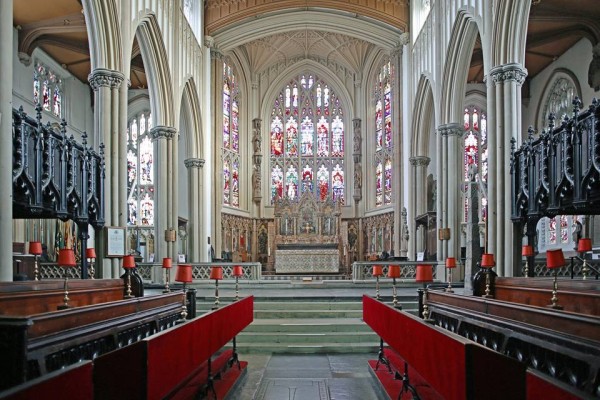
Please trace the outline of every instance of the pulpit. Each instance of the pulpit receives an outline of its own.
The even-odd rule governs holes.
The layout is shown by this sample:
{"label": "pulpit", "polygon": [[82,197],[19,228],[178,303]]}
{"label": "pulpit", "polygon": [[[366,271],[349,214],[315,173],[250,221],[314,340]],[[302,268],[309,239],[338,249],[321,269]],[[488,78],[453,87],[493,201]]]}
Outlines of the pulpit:
{"label": "pulpit", "polygon": [[276,200],[274,213],[275,219],[275,272],[281,274],[338,273],[341,262],[340,218],[341,218],[340,204],[330,199],[320,202],[312,193],[304,193],[297,202],[286,199]]}

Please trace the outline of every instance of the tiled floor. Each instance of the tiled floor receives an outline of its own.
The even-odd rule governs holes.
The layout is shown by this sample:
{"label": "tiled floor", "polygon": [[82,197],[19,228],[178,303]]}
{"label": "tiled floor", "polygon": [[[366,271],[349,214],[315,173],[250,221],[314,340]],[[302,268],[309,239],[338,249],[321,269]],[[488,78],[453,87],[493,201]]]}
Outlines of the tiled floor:
{"label": "tiled floor", "polygon": [[383,399],[377,388],[377,382],[369,373],[367,360],[376,358],[376,354],[332,354],[298,355],[275,354],[271,355],[241,355],[241,358],[249,362],[247,375],[237,391],[229,396],[229,400],[376,400]]}

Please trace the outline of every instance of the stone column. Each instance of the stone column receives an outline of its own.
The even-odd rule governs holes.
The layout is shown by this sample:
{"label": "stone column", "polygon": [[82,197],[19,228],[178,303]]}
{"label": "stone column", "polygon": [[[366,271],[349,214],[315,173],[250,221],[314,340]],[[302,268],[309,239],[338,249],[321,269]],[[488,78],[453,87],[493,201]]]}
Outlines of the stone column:
{"label": "stone column", "polygon": [[175,205],[170,204],[172,198],[169,192],[172,188],[172,180],[176,179],[170,166],[171,158],[168,151],[176,134],[176,129],[172,127],[162,126],[154,126],[150,131],[150,136],[152,137],[154,152],[155,175],[154,210],[155,254],[155,260],[160,260],[164,257],[175,257],[173,251],[174,242],[165,242],[165,231],[168,229],[176,229],[171,219],[169,210]]}
{"label": "stone column", "polygon": [[461,218],[462,210],[460,191],[459,185],[461,180],[463,168],[462,156],[460,158],[460,140],[464,131],[460,124],[454,123],[446,125],[446,133],[448,144],[448,151],[447,158],[448,162],[447,183],[447,190],[446,192],[448,201],[447,206],[448,226],[451,231],[451,235],[448,241],[447,257],[458,257],[460,253]]}
{"label": "stone column", "polygon": [[[222,164],[219,143],[222,143],[221,137],[223,128],[222,123],[222,107],[218,105],[222,104],[222,82],[223,54],[213,44],[209,46],[210,43],[206,43],[210,49],[211,63],[211,69],[210,80],[212,84],[211,90],[216,107],[212,111],[212,117],[213,121],[212,131],[208,134],[213,138],[217,138],[212,143],[208,151],[214,155],[213,163],[208,165],[208,169],[212,167],[212,175],[208,178],[214,187],[210,194],[212,206],[210,212],[212,216],[213,223],[211,229],[214,237],[212,241],[217,259],[220,258],[225,245],[222,227],[222,219],[221,210],[223,202],[223,189]],[[208,159],[208,155],[204,158]]]}
{"label": "stone column", "polygon": [[[409,159],[410,163],[413,167],[414,183],[412,187],[414,190],[413,196],[415,204],[415,213],[414,217],[422,215],[427,212],[427,168],[431,160],[429,157],[423,156],[416,156]],[[413,232],[413,238],[416,239],[410,242],[413,243],[413,247],[411,255],[413,255],[417,252],[421,252],[425,250],[425,246],[424,246],[426,238],[420,234],[416,237],[416,232]],[[420,231],[422,232],[426,232],[426,228]],[[434,249],[428,249],[430,252]]]}
{"label": "stone column", "polygon": [[6,78],[0,80],[0,132],[3,132],[0,136],[0,185],[3,189],[0,196],[0,202],[5,205],[0,208],[0,237],[4,238],[0,242],[0,281],[12,281],[13,277],[12,244],[13,231],[12,210],[12,147],[12,126],[13,66],[13,0],[0,1],[0,54],[4,54],[0,59],[0,74]]}
{"label": "stone column", "polygon": [[[120,129],[120,101],[119,90],[125,76],[120,72],[101,68],[97,68],[89,74],[88,80],[94,92],[94,102],[95,106],[94,121],[93,145],[97,150],[99,143],[103,142],[105,146],[106,163],[105,194],[106,213],[105,220],[107,226],[124,226],[127,211],[126,203],[121,204],[119,199],[126,198],[121,192],[127,192],[126,164],[121,158],[124,146],[126,149],[126,136]],[[119,259],[105,259],[102,263],[102,278],[117,278],[120,274]],[[105,243],[101,240],[97,245],[101,254],[105,254]]]}
{"label": "stone column", "polygon": [[253,121],[253,135],[252,139],[253,145],[253,170],[251,179],[252,185],[252,198],[254,203],[260,204],[262,197],[262,170],[261,166],[262,158],[262,133],[261,128],[262,120],[256,117]]}
{"label": "stone column", "polygon": [[203,176],[200,170],[204,167],[205,160],[197,158],[189,158],[183,162],[188,171],[188,202],[189,206],[188,239],[189,262],[202,262],[206,253],[203,249],[202,245],[206,242],[203,237],[202,225],[203,221],[202,214],[202,209],[200,200],[203,192]]}
{"label": "stone column", "polygon": [[492,98],[495,103],[494,113],[495,117],[489,133],[489,143],[488,198],[488,252],[494,254],[496,258],[497,272],[500,276],[513,276],[513,260],[519,257],[518,252],[521,246],[514,246],[513,239],[518,236],[513,233],[514,228],[510,220],[511,212],[511,195],[510,156],[510,141],[513,136],[520,144],[521,116],[521,87],[527,75],[527,70],[517,63],[511,63],[493,67],[490,74],[492,84],[488,86],[488,98]]}

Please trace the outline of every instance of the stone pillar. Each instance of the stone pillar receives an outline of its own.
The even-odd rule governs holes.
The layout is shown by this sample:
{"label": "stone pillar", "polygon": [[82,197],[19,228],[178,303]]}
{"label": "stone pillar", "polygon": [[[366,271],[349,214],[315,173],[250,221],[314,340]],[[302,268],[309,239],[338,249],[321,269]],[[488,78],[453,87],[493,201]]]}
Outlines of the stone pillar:
{"label": "stone pillar", "polygon": [[[413,167],[413,174],[411,174],[414,178],[413,185],[410,187],[414,188],[413,196],[414,202],[415,217],[425,214],[427,211],[427,169],[431,159],[425,156],[416,156],[409,159],[410,163]],[[412,232],[412,237],[416,239],[411,241],[412,245],[412,252],[409,254],[413,255],[417,252],[423,252],[425,249],[425,244],[426,238],[419,233],[417,237],[416,232]],[[426,232],[426,229],[420,229],[421,232]],[[431,252],[433,249],[427,249]],[[414,222],[412,226],[415,226]]]}
{"label": "stone pillar", "polygon": [[199,200],[202,196],[203,190],[203,176],[200,170],[204,167],[205,160],[197,158],[189,158],[183,162],[188,171],[188,198],[189,210],[188,233],[188,249],[190,256],[188,261],[193,263],[204,261],[204,254],[208,254],[203,249],[204,240],[202,228],[203,221],[201,203]]}
{"label": "stone pillar", "polygon": [[515,237],[513,225],[510,220],[511,212],[511,195],[510,156],[511,140],[513,136],[520,144],[521,116],[521,87],[527,75],[527,70],[517,63],[510,63],[494,67],[490,72],[491,83],[488,87],[488,98],[493,98],[493,119],[494,125],[490,125],[488,148],[489,148],[488,193],[488,252],[494,254],[496,258],[497,272],[500,276],[513,276],[513,262],[518,256],[520,247],[514,246],[513,239]]}
{"label": "stone pillar", "polygon": [[463,166],[462,157],[460,157],[460,139],[464,131],[460,124],[454,123],[446,125],[446,135],[448,143],[448,151],[447,158],[448,162],[447,183],[447,209],[448,223],[451,233],[450,239],[448,241],[447,257],[460,257],[460,243],[462,206],[459,186],[462,176]]}
{"label": "stone pillar", "polygon": [[262,158],[262,133],[261,128],[262,120],[256,117],[253,121],[253,135],[252,139],[253,145],[253,170],[251,179],[252,185],[252,198],[254,203],[260,204],[262,197],[262,170],[261,166]]}
{"label": "stone pillar", "polygon": [[[213,237],[212,241],[217,259],[221,257],[225,239],[223,235],[221,210],[223,202],[223,189],[222,166],[219,142],[220,144],[222,140],[214,140],[211,145],[208,151],[215,155],[214,162],[207,167],[212,169],[212,173],[209,179],[214,186],[211,192],[211,198],[212,208],[210,212],[213,217],[211,229]],[[223,54],[213,44],[209,46],[210,43],[206,43],[210,49],[211,61],[211,68],[210,81],[212,85],[211,90],[216,107],[212,111],[212,118],[213,122],[212,131],[208,134],[213,138],[221,138],[223,128],[222,123],[222,107],[218,105],[222,104],[222,84]],[[208,159],[208,155],[204,158]]]}
{"label": "stone pillar", "polygon": [[177,242],[169,242],[165,241],[165,233],[167,229],[176,229],[177,227],[172,225],[171,215],[169,211],[175,205],[171,204],[172,197],[169,193],[172,188],[172,180],[176,179],[173,173],[171,156],[169,154],[169,149],[176,134],[176,129],[172,127],[162,126],[154,126],[150,131],[150,136],[152,137],[154,152],[155,174],[154,211],[155,253],[155,260],[160,260],[165,257],[175,258],[173,246]]}
{"label": "stone pillar", "polygon": [[[95,105],[93,143],[96,149],[100,142],[105,144],[106,169],[105,177],[105,202],[106,206],[105,225],[110,226],[125,226],[127,212],[126,203],[121,204],[120,200],[126,197],[127,186],[126,163],[121,159],[124,146],[126,149],[126,135],[120,129],[120,122],[122,123],[119,113],[121,111],[119,90],[125,76],[120,72],[101,68],[97,68],[89,74],[88,80],[94,92],[94,101]],[[120,274],[119,259],[104,259],[102,263],[102,278],[117,278]],[[105,243],[101,240],[97,245],[100,254],[105,254]],[[124,196],[121,192],[125,192]]]}
{"label": "stone pillar", "polygon": [[4,238],[0,242],[0,281],[12,281],[13,277],[12,244],[13,233],[12,208],[12,147],[12,133],[13,60],[13,0],[0,1],[0,54],[4,54],[0,59],[0,74],[6,78],[0,80],[0,132],[3,132],[0,136],[0,185],[3,189],[0,196],[0,202],[5,205],[0,208],[0,237]]}

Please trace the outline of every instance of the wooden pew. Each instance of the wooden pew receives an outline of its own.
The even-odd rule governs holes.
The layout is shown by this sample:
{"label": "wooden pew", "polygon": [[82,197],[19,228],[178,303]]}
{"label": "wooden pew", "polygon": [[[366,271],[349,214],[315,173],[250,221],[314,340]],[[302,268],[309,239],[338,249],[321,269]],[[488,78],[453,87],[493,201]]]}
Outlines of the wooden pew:
{"label": "wooden pew", "polygon": [[422,377],[433,389],[443,397],[450,400],[479,399],[526,399],[526,377],[524,365],[516,361],[469,340],[438,327],[426,323],[422,320],[365,295],[363,299],[363,320]]}
{"label": "wooden pew", "polygon": [[[63,304],[64,292],[64,280],[52,280],[5,282],[0,282],[0,315],[9,315],[18,316],[38,314],[46,312],[56,311],[58,306]],[[112,301],[122,300],[124,287],[123,279],[102,279],[92,280],[70,279],[68,285],[70,305],[76,307]]]}
{"label": "wooden pew", "polygon": [[181,324],[176,327],[144,339],[128,347],[104,355],[94,360],[95,399],[112,399],[117,398],[144,399],[183,398],[182,392],[197,393],[202,386],[209,383],[213,376],[209,361],[213,355],[253,321],[253,296],[245,298]]}
{"label": "wooden pew", "polygon": [[[553,278],[496,277],[494,281],[495,299],[533,306],[544,307],[548,305],[552,296],[553,282]],[[559,304],[567,311],[600,317],[600,281],[596,280],[582,280],[560,279],[558,282],[558,292]]]}
{"label": "wooden pew", "polygon": [[552,386],[555,391],[564,391],[563,387],[569,387],[569,392],[585,397],[600,390],[600,317],[567,312],[543,307],[529,306],[492,299],[458,295],[430,290],[428,304],[431,316],[435,324],[518,360],[528,367],[528,393],[538,393],[536,389]]}
{"label": "wooden pew", "polygon": [[145,337],[173,326],[180,317],[183,297],[181,291],[172,293],[129,299],[26,316],[0,316],[0,337],[4,338],[0,343],[0,353],[2,357],[0,364],[0,390],[7,388],[86,359],[93,359],[100,355],[140,340]]}

